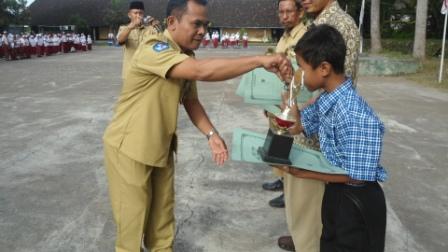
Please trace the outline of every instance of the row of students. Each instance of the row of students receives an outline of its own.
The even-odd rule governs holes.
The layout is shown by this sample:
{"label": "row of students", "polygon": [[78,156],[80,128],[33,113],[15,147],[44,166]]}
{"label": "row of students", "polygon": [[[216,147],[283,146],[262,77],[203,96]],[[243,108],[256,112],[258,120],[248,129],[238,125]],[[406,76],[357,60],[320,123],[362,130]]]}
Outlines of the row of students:
{"label": "row of students", "polygon": [[93,41],[90,35],[71,33],[58,33],[54,34],[50,33],[44,34],[14,34],[4,31],[0,37],[0,58],[4,58],[6,60],[13,60],[30,58],[34,55],[38,57],[49,56],[54,54],[65,53],[80,51],[85,51],[92,50]]}

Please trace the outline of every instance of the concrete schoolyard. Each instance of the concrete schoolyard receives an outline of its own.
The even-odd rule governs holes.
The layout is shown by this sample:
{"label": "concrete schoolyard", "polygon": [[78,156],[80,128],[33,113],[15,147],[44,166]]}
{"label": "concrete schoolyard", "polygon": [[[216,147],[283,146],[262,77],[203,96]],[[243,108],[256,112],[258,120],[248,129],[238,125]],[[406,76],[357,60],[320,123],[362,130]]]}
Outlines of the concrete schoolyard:
{"label": "concrete schoolyard", "polygon": [[[121,85],[121,49],[113,47],[97,47],[91,52],[9,62],[0,61],[0,251],[16,252],[23,251],[113,251],[114,228],[107,190],[107,183],[102,161],[102,134],[111,116]],[[358,81],[359,91],[379,114],[387,127],[382,162],[391,177],[383,186],[388,202],[387,251],[432,252],[448,252],[448,93],[416,84],[401,77],[361,77]],[[206,140],[191,123],[181,108],[178,125],[179,139],[179,150],[176,167],[176,209],[177,225],[175,250],[181,252],[279,252],[277,237],[288,234],[283,209],[274,209],[268,206],[268,201],[279,194],[261,190],[261,183],[273,179],[271,169],[267,166],[228,161],[222,168],[213,164]],[[198,86],[201,99],[210,117],[231,147],[232,129],[239,127],[264,133],[267,129],[267,123],[259,107],[245,104],[235,93],[239,79],[209,84],[201,81]],[[266,47],[254,47],[247,50],[237,49],[199,49],[197,58],[214,57],[225,57],[262,54]]]}

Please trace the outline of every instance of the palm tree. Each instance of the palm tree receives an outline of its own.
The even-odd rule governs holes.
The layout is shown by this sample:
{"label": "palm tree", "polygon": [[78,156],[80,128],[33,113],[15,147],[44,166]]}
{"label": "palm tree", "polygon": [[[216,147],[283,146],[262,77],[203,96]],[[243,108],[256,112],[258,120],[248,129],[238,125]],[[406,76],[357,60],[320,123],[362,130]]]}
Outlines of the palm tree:
{"label": "palm tree", "polygon": [[371,52],[374,53],[379,53],[382,49],[381,39],[380,22],[380,4],[381,0],[371,0],[371,15],[370,19],[371,27],[370,25],[371,45]]}
{"label": "palm tree", "polygon": [[428,0],[417,0],[416,15],[415,33],[413,51],[413,56],[416,58],[420,59],[424,59],[426,55],[425,56],[426,40],[427,18],[428,4]]}

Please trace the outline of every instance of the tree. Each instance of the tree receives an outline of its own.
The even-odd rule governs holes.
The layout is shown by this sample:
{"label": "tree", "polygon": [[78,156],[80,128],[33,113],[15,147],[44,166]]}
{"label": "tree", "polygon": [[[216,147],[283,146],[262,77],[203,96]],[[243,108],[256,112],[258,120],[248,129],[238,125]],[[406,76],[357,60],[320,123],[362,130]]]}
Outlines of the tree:
{"label": "tree", "polygon": [[27,4],[27,0],[0,0],[0,27],[5,27],[11,24],[17,24],[24,25],[28,23],[30,19],[30,15],[29,11],[26,6]]}
{"label": "tree", "polygon": [[28,8],[27,7],[27,0],[16,0],[14,5],[13,6],[14,23],[16,24],[25,25],[29,23],[30,19],[30,13]]}
{"label": "tree", "polygon": [[125,23],[128,22],[128,18],[126,14],[126,10],[127,2],[126,0],[112,0],[110,6],[105,10],[104,21],[106,23],[109,25],[111,29],[115,31],[120,25]]}
{"label": "tree", "polygon": [[12,17],[12,15],[9,10],[10,10],[11,5],[11,1],[1,0],[0,1],[0,27],[4,27],[8,25]]}
{"label": "tree", "polygon": [[69,23],[76,26],[76,32],[81,33],[87,34],[90,33],[88,22],[78,14],[75,14],[69,17]]}
{"label": "tree", "polygon": [[426,38],[427,20],[428,0],[417,0],[416,15],[415,31],[413,51],[413,56],[416,58],[420,59],[424,59],[426,55]]}
{"label": "tree", "polygon": [[371,52],[374,53],[379,53],[382,49],[381,39],[380,22],[380,4],[381,0],[371,0],[370,24],[371,44]]}

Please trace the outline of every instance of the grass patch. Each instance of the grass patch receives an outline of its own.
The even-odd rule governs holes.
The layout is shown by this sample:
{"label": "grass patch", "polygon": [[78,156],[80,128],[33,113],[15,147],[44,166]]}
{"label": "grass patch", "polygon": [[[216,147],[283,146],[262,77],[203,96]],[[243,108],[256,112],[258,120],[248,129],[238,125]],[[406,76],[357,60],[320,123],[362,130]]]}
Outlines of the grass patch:
{"label": "grass patch", "polygon": [[411,74],[404,76],[408,79],[416,82],[425,86],[428,86],[448,91],[448,62],[446,59],[444,63],[444,68],[443,79],[442,83],[438,83],[439,70],[440,64],[440,59],[434,58],[430,58],[422,62],[422,69],[418,72],[414,74]]}
{"label": "grass patch", "polygon": [[388,49],[384,49],[378,54],[389,58],[402,59],[412,59],[412,56],[409,54],[403,53],[403,52],[387,50]]}
{"label": "grass patch", "polygon": [[[416,74],[412,74],[402,75],[406,78],[424,86],[432,87],[446,91],[448,91],[448,58],[446,58],[444,64],[444,68],[443,79],[441,83],[438,82],[439,71],[440,63],[440,58],[431,57],[431,55],[427,55],[428,58],[422,62],[422,67]],[[379,55],[384,56],[389,58],[404,59],[413,59],[412,55],[403,51],[398,51],[387,49],[383,49]]]}

